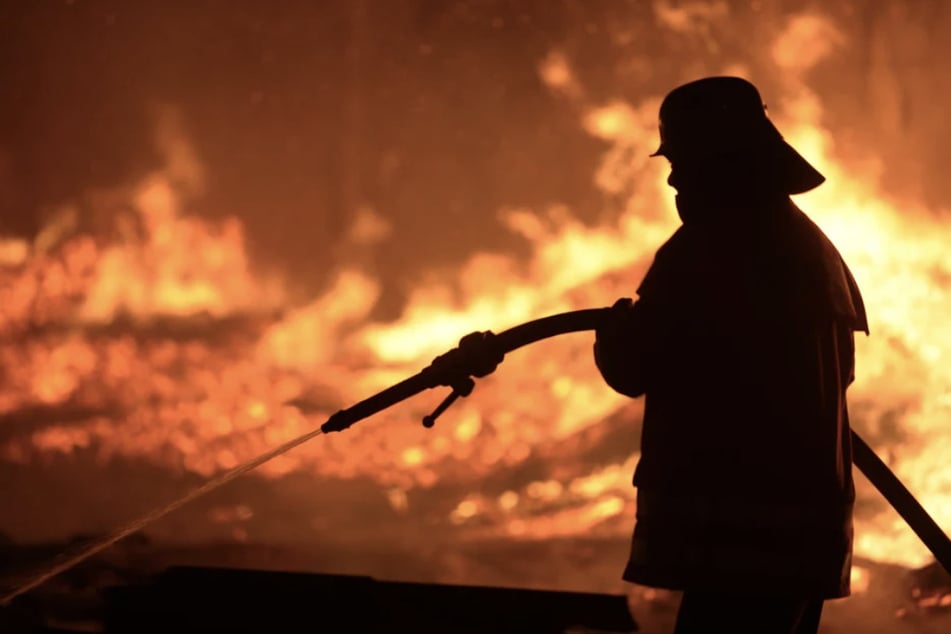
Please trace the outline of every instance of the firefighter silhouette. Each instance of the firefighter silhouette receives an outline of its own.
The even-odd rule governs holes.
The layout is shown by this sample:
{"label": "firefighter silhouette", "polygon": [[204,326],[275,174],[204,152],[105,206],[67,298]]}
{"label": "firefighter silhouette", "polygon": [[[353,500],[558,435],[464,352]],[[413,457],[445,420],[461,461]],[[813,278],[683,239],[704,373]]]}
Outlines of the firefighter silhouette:
{"label": "firefighter silhouette", "polygon": [[737,77],[709,77],[680,86],[667,95],[660,109],[660,146],[654,156],[667,157],[681,225],[658,251],[633,300],[620,299],[596,337],[594,358],[606,382],[620,394],[645,398],[640,460],[632,480],[637,490],[637,515],[625,579],[638,584],[684,591],[676,632],[816,632],[824,600],[849,595],[854,492],[846,390],[854,376],[854,332],[869,332],[861,294],[847,266],[830,240],[789,198],[821,185],[825,178],[785,141],[770,119],[756,86]]}

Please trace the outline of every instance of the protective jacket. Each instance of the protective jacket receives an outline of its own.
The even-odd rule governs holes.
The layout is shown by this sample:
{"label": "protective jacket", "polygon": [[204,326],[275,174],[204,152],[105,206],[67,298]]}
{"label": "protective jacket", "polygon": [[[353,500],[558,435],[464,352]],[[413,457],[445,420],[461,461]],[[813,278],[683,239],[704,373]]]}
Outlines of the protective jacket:
{"label": "protective jacket", "polygon": [[594,356],[604,379],[616,390],[631,397],[646,396],[639,463],[633,479],[638,491],[637,518],[625,580],[669,589],[780,593],[815,598],[835,598],[849,595],[854,492],[846,388],[854,379],[854,331],[869,331],[859,289],[840,254],[820,229],[786,198],[743,220],[685,224],[658,250],[622,330],[599,334]]}

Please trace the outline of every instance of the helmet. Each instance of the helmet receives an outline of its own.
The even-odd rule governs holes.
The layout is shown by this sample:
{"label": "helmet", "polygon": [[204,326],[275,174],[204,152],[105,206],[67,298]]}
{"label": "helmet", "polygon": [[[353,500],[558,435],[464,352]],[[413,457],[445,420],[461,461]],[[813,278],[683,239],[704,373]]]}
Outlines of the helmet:
{"label": "helmet", "polygon": [[664,156],[673,161],[680,159],[715,159],[726,154],[745,154],[759,161],[765,161],[778,171],[787,193],[796,194],[811,190],[824,182],[826,178],[782,138],[781,134],[767,116],[766,108],[755,85],[739,77],[718,76],[697,80],[678,87],[667,95],[661,105],[659,119],[661,144],[652,156]]}

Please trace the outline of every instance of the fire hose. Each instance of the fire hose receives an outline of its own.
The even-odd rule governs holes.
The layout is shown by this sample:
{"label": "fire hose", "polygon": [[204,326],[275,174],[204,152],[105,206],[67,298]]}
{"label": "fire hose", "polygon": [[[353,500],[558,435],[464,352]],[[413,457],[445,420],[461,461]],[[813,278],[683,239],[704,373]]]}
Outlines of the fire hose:
{"label": "fire hose", "polygon": [[[423,426],[432,427],[437,417],[458,399],[469,395],[474,387],[473,376],[480,377],[494,370],[495,363],[481,371],[472,371],[480,362],[459,354],[467,338],[489,335],[499,362],[504,354],[543,339],[574,332],[596,330],[605,319],[610,308],[574,310],[527,322],[498,333],[473,333],[462,340],[459,347],[440,357],[420,372],[348,408],[335,413],[319,428],[298,437],[216,477],[166,506],[156,509],[109,536],[91,544],[76,554],[50,566],[0,599],[2,605],[40,585],[171,512],[279,455],[323,433],[341,431],[366,418],[428,389],[449,385],[453,390],[429,416],[424,417]],[[892,471],[856,432],[851,430],[854,463],[914,531],[946,571],[951,572],[951,540]],[[314,405],[305,400],[289,402],[305,413],[316,409]]]}

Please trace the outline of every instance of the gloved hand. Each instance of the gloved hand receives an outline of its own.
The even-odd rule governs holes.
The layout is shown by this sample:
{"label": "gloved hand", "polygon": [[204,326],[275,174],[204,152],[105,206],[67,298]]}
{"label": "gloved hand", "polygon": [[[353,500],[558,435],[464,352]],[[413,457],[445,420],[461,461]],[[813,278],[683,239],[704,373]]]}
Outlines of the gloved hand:
{"label": "gloved hand", "polygon": [[601,325],[596,330],[596,347],[599,343],[610,345],[629,333],[633,323],[633,299],[628,297],[624,297],[617,300],[612,306]]}
{"label": "gloved hand", "polygon": [[593,347],[595,363],[607,384],[619,393],[635,398],[645,393],[647,375],[643,342],[644,333],[642,319],[643,314],[635,309],[635,305],[631,298],[620,298],[612,307],[601,326],[596,331],[596,339]]}
{"label": "gloved hand", "polygon": [[471,377],[481,378],[493,372],[504,358],[504,353],[500,347],[495,334],[490,331],[469,333],[459,341],[459,346],[436,358],[428,370],[434,373],[438,384],[443,385],[454,385],[459,379]]}

